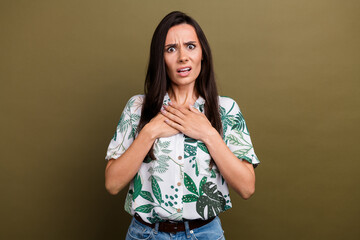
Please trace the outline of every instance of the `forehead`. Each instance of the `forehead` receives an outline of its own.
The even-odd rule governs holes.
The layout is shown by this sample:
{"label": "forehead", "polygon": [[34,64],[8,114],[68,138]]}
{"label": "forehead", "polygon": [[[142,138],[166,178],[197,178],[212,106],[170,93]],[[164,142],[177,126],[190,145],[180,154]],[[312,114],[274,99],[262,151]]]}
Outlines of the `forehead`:
{"label": "forehead", "polygon": [[166,37],[165,44],[168,44],[180,42],[197,41],[198,43],[198,38],[196,33],[194,27],[188,24],[182,24],[171,27],[169,30]]}

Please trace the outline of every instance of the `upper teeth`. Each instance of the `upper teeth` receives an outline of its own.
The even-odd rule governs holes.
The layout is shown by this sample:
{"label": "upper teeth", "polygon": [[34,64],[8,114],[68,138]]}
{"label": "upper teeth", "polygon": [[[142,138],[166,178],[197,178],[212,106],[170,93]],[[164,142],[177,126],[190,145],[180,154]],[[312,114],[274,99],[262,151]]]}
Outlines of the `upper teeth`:
{"label": "upper teeth", "polygon": [[180,71],[189,71],[191,69],[189,68],[184,68],[182,69],[178,70]]}

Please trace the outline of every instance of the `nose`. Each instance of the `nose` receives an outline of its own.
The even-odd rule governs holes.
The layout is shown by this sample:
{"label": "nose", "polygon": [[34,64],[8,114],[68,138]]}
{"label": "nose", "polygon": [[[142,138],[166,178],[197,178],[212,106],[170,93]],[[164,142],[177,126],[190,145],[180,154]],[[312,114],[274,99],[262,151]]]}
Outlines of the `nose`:
{"label": "nose", "polygon": [[180,50],[179,48],[178,55],[178,60],[180,63],[187,62],[189,60],[187,54],[185,50],[181,48]]}

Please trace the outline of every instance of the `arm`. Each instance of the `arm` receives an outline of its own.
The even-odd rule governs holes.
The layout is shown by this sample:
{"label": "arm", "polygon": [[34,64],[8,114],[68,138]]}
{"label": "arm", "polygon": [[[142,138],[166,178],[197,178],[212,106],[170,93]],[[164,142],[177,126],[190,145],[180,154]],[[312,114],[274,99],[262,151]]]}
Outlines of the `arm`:
{"label": "arm", "polygon": [[138,136],[130,146],[119,158],[115,159],[110,159],[107,164],[105,171],[105,186],[108,192],[114,195],[118,194],[131,180],[135,175],[140,167],[142,162],[149,151],[152,145],[155,140],[148,128],[146,125],[140,132]]}
{"label": "arm", "polygon": [[222,175],[227,182],[243,199],[248,199],[255,191],[255,174],[253,166],[249,162],[245,161],[241,161],[232,153],[216,130],[217,129],[212,128],[204,138],[200,140],[205,143],[208,149],[210,154],[216,163],[217,166]]}

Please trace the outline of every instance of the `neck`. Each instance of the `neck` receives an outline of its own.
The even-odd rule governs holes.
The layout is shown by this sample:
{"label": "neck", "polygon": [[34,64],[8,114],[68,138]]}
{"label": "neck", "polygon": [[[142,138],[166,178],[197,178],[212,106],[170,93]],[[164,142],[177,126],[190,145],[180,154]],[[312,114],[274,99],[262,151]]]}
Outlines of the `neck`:
{"label": "neck", "polygon": [[198,94],[194,86],[185,86],[181,87],[172,85],[169,90],[168,92],[169,98],[170,96],[171,101],[181,105],[189,105],[189,104],[193,105],[197,99],[198,98]]}

